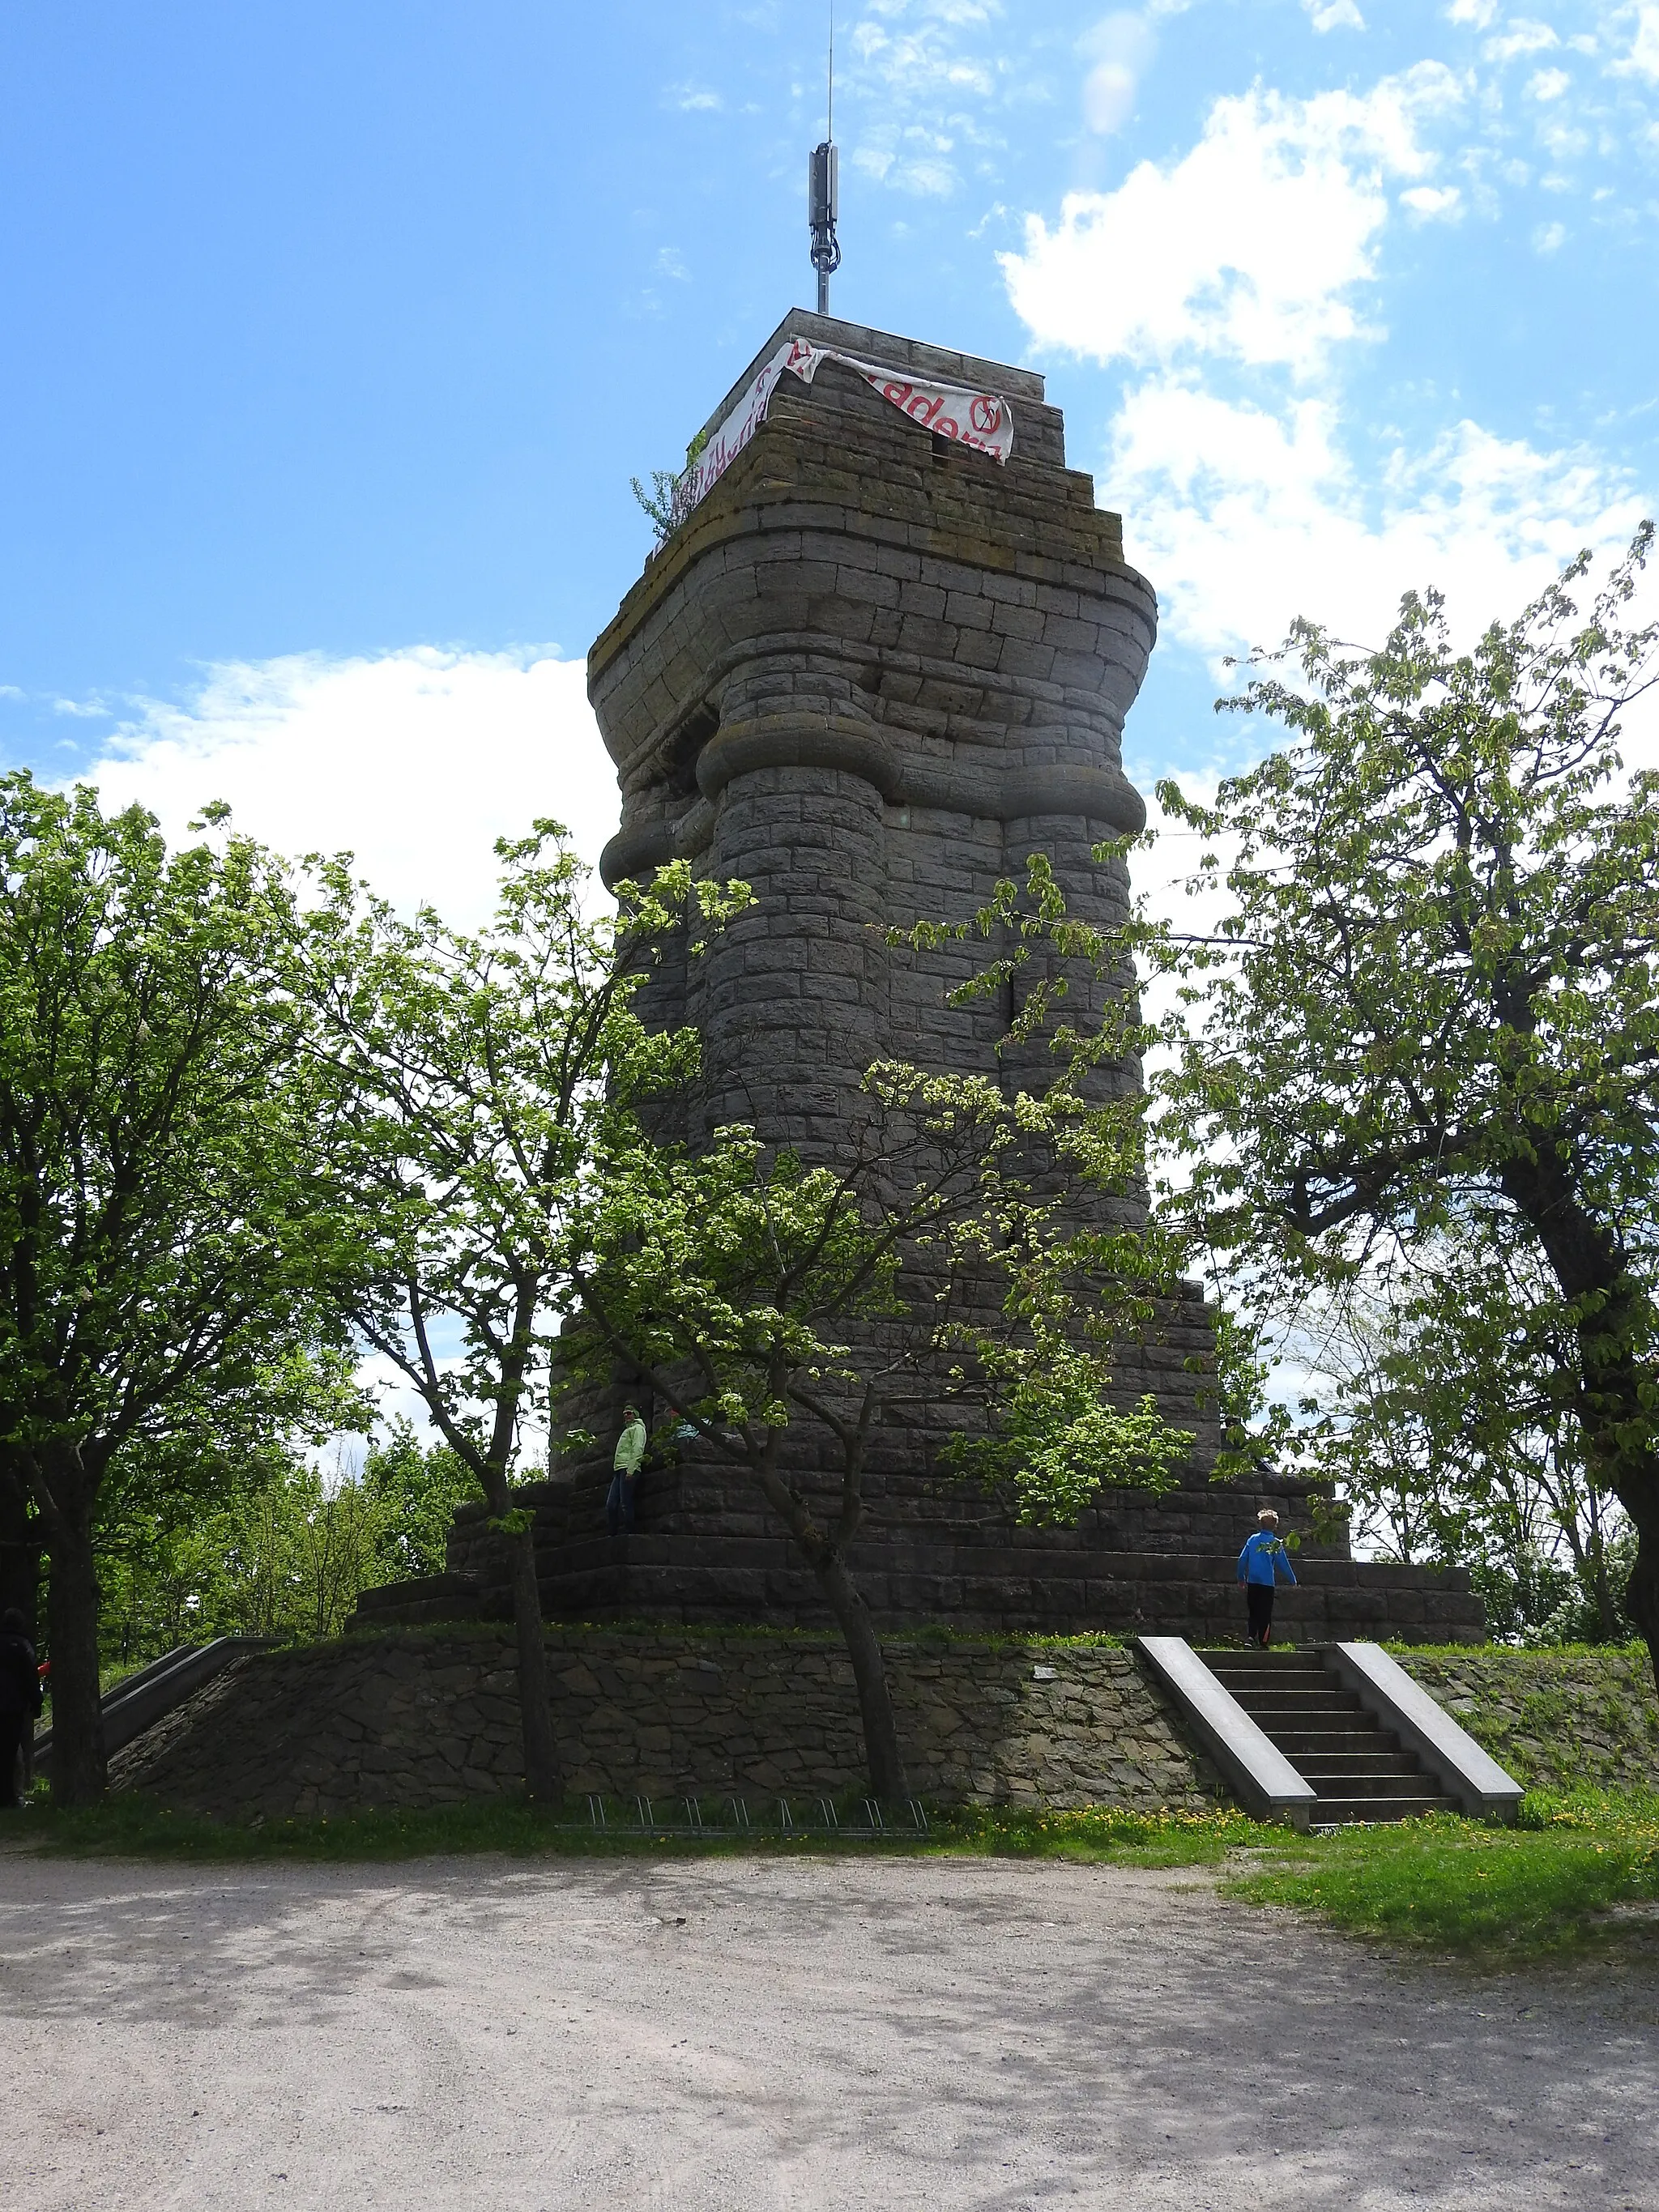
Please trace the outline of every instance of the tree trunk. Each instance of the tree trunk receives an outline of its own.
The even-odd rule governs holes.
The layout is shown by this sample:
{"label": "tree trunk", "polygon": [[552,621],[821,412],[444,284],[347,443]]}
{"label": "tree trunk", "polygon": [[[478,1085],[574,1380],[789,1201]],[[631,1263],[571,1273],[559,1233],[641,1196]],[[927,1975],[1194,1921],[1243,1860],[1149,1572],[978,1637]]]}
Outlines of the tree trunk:
{"label": "tree trunk", "polygon": [[1591,1521],[1585,1552],[1584,1569],[1596,1609],[1600,1641],[1611,1644],[1619,1640],[1620,1626],[1608,1571],[1605,1538],[1597,1500],[1598,1494],[1592,1486],[1589,1492]]}
{"label": "tree trunk", "polygon": [[1620,1499],[1638,1537],[1637,1556],[1625,1593],[1626,1606],[1648,1648],[1656,1687],[1659,1690],[1659,1454],[1645,1440],[1651,1429],[1652,1412],[1644,1402],[1642,1373],[1626,1349],[1599,1363],[1586,1395],[1589,1404],[1583,1427],[1593,1477]]}
{"label": "tree trunk", "polygon": [[532,1802],[546,1808],[556,1804],[564,1792],[550,1711],[548,1670],[536,1567],[533,1523],[512,1536],[512,1584],[526,1790]]}
{"label": "tree trunk", "polygon": [[55,1807],[80,1807],[101,1802],[107,1784],[100,1685],[99,1596],[89,1510],[59,1491],[48,1528],[50,1562],[47,1609],[51,1652],[52,1745],[52,1796]]}
{"label": "tree trunk", "polygon": [[1636,1529],[1638,1542],[1636,1560],[1625,1589],[1625,1603],[1648,1648],[1656,1687],[1659,1690],[1659,1481],[1621,1487],[1618,1493]]}
{"label": "tree trunk", "polygon": [[1643,1340],[1643,1297],[1612,1232],[1584,1206],[1547,1132],[1541,1133],[1534,1160],[1508,1163],[1501,1178],[1504,1189],[1534,1227],[1564,1295],[1582,1307],[1576,1330],[1579,1369],[1579,1414],[1591,1480],[1619,1498],[1638,1532],[1638,1555],[1626,1592],[1626,1603],[1648,1649],[1656,1686],[1659,1688],[1659,1453],[1651,1443],[1653,1412],[1645,1397],[1646,1376],[1633,1347]]}
{"label": "tree trunk", "polygon": [[879,1639],[867,1607],[848,1570],[841,1549],[819,1528],[804,1502],[779,1474],[775,1462],[775,1437],[767,1455],[750,1462],[763,1492],[799,1545],[836,1615],[847,1644],[859,1698],[870,1784],[876,1797],[884,1802],[902,1802],[908,1792]]}
{"label": "tree trunk", "polygon": [[29,1512],[27,1479],[6,1453],[0,1452],[0,1613],[14,1607],[23,1614],[30,1641],[37,1641],[40,1532]]}
{"label": "tree trunk", "polygon": [[900,1802],[909,1795],[880,1641],[866,1604],[854,1583],[837,1549],[825,1544],[820,1557],[812,1559],[813,1570],[842,1629],[853,1668],[858,1693],[870,1782],[874,1796],[882,1802]]}

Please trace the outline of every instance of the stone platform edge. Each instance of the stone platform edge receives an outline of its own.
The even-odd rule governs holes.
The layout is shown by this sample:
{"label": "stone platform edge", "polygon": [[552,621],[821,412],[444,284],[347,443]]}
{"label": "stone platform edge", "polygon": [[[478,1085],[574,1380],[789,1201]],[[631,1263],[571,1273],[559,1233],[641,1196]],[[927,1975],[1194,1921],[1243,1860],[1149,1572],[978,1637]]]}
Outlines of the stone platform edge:
{"label": "stone platform edge", "polygon": [[[179,1809],[235,1819],[342,1813],[372,1807],[414,1808],[514,1794],[522,1783],[517,1689],[509,1631],[466,1623],[368,1634],[246,1656],[111,1761],[115,1789],[141,1789]],[[548,1627],[556,1732],[572,1794],[840,1796],[864,1784],[862,1748],[849,1664],[834,1632],[602,1625]],[[884,1640],[912,1789],[933,1801],[1042,1808],[1091,1804],[1198,1809],[1217,1802],[1222,1778],[1185,1740],[1176,1713],[1132,1650],[1110,1643],[920,1632]],[[1659,1711],[1644,1654],[1617,1650],[1521,1650],[1495,1646],[1406,1650],[1395,1655],[1483,1746],[1530,1788],[1659,1788]]]}
{"label": "stone platform edge", "polygon": [[[228,1819],[332,1814],[371,1808],[416,1808],[514,1794],[523,1784],[517,1686],[510,1631],[472,1625],[353,1635],[337,1643],[263,1653],[241,1660],[112,1762],[112,1787],[142,1790],[177,1809]],[[616,1796],[840,1796],[864,1786],[866,1769],[851,1666],[835,1632],[554,1626],[547,1630],[555,1726],[568,1791]],[[1096,1804],[1204,1809],[1222,1796],[1221,1778],[1186,1743],[1163,1697],[1129,1650],[1113,1646],[920,1635],[884,1640],[911,1790],[933,1801],[1047,1808]]]}

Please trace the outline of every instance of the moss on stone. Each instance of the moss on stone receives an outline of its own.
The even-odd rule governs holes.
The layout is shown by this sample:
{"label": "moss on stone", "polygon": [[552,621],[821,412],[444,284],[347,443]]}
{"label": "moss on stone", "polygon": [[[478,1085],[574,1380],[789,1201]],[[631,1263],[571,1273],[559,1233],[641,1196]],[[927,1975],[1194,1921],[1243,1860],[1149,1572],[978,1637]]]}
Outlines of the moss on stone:
{"label": "moss on stone", "polygon": [[1571,1646],[1530,1650],[1504,1647],[1395,1648],[1395,1656],[1510,1772],[1530,1789],[1641,1789],[1659,1786],[1659,1706],[1645,1646]]}

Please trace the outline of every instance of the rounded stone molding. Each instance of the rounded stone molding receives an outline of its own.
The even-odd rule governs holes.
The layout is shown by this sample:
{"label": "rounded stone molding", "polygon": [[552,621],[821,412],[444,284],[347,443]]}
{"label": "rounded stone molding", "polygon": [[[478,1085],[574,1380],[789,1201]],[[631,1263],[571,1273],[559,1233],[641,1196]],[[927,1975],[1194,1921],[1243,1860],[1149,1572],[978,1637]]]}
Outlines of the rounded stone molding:
{"label": "rounded stone molding", "polygon": [[805,710],[724,724],[701,749],[695,766],[698,788],[707,801],[714,802],[735,777],[776,768],[836,770],[854,775],[871,783],[889,803],[896,803],[900,782],[897,763],[877,726],[848,716],[817,714]]}
{"label": "rounded stone molding", "polygon": [[702,798],[678,815],[626,825],[605,846],[599,866],[607,888],[678,857],[694,857],[708,848],[719,797],[734,778],[769,769],[833,769],[856,775],[872,785],[888,805],[925,807],[1005,823],[1042,818],[1107,823],[1121,835],[1138,836],[1146,826],[1146,804],[1129,781],[1115,769],[1063,762],[1038,767],[953,766],[921,756],[902,757],[878,726],[843,717],[789,714],[751,720],[722,727],[703,747],[696,760],[696,780]]}

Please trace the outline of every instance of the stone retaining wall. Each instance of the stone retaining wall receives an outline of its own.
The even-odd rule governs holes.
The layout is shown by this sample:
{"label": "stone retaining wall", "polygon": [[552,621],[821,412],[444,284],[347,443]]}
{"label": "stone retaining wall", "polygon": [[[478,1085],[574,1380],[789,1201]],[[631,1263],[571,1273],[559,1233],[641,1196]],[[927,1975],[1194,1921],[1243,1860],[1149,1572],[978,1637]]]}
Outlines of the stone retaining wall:
{"label": "stone retaining wall", "polygon": [[1540,1789],[1659,1787],[1659,1703],[1645,1647],[1580,1648],[1531,1650],[1489,1647],[1448,1653],[1395,1648],[1395,1656],[1519,1782]]}
{"label": "stone retaining wall", "polygon": [[[417,1808],[516,1792],[522,1777],[516,1678],[510,1634],[484,1625],[368,1636],[245,1657],[111,1762],[114,1787],[147,1790],[178,1808],[234,1818],[335,1814],[368,1806]],[[834,1635],[585,1627],[550,1629],[548,1642],[560,1753],[574,1793],[812,1797],[858,1791],[866,1779],[856,1699],[844,1649]],[[1132,1652],[1109,1646],[893,1637],[885,1647],[912,1789],[939,1802],[1201,1807],[1218,1794],[1218,1778],[1186,1744]],[[1528,1787],[1659,1787],[1659,1710],[1644,1651],[1487,1649],[1458,1651],[1397,1650],[1401,1663]]]}
{"label": "stone retaining wall", "polygon": [[[514,1792],[523,1779],[516,1680],[510,1636],[485,1628],[416,1631],[249,1656],[111,1762],[115,1789],[142,1789],[177,1808],[233,1818],[334,1814],[369,1806],[416,1808]],[[732,1635],[573,1628],[548,1632],[556,1723],[568,1788],[621,1796],[740,1794],[750,1801],[856,1791],[866,1778],[851,1668],[838,1638],[808,1633]],[[1218,1780],[1186,1746],[1132,1653],[1120,1649],[893,1638],[885,1647],[911,1788],[931,1800],[1041,1805],[1205,1806],[1218,1795]]]}

